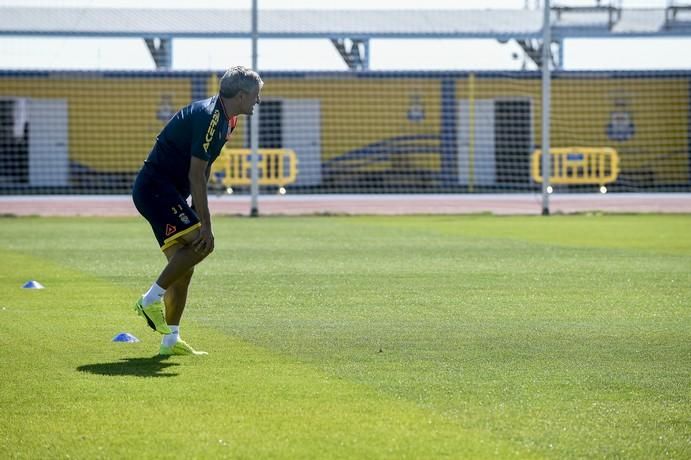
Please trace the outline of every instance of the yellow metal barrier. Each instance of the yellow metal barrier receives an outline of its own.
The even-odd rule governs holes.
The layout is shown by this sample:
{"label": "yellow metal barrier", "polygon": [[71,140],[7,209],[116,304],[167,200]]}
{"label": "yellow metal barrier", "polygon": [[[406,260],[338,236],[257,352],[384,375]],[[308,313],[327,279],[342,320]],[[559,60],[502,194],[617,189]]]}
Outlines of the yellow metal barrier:
{"label": "yellow metal barrier", "polygon": [[[296,181],[297,174],[297,157],[293,149],[258,149],[258,155],[259,185],[271,185],[283,187]],[[251,185],[251,149],[232,149],[225,146],[216,161],[212,164],[211,173],[211,181],[216,184],[221,183],[227,187]]]}
{"label": "yellow metal barrier", "polygon": [[[550,183],[555,184],[592,184],[601,185],[616,181],[619,171],[619,158],[615,149],[606,147],[597,148],[587,147],[570,147],[568,148],[554,148],[550,149],[551,160]],[[531,167],[533,180],[538,183],[542,183],[541,160],[542,150],[535,150],[532,155]]]}

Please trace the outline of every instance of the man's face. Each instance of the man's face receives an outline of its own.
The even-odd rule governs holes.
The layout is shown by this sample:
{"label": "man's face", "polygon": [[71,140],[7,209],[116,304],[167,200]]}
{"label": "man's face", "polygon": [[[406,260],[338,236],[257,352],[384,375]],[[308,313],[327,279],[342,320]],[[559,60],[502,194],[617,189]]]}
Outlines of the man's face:
{"label": "man's face", "polygon": [[243,114],[248,115],[253,115],[253,110],[255,105],[261,103],[260,96],[261,88],[257,87],[255,89],[249,92],[242,91],[240,92],[241,96],[240,107]]}

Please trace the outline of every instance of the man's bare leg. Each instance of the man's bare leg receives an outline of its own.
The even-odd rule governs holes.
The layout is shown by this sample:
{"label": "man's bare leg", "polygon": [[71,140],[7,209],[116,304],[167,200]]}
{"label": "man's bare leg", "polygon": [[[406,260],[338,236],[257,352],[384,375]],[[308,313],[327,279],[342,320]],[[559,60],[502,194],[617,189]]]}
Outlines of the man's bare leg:
{"label": "man's bare leg", "polygon": [[[145,317],[150,327],[160,333],[169,335],[174,331],[177,337],[179,323],[186,304],[187,292],[194,266],[203,260],[212,251],[212,244],[209,250],[200,249],[199,245],[194,245],[202,231],[198,228],[193,231],[176,239],[174,244],[163,251],[168,262],[157,280],[135,305],[135,310],[141,315]],[[162,310],[161,299],[166,303],[166,312]]]}
{"label": "man's bare leg", "polygon": [[166,318],[167,325],[179,325],[186,303],[189,285],[195,268],[191,268],[184,274],[169,286],[164,295],[164,299]]}
{"label": "man's bare leg", "polygon": [[[198,355],[207,353],[196,351],[185,342],[180,339],[180,321],[185,309],[189,285],[194,272],[194,266],[202,260],[207,254],[202,255],[194,251],[191,246],[182,241],[164,250],[168,263],[159,277],[158,284],[165,283],[167,287],[164,296],[166,322],[171,329],[171,333],[164,336],[162,340],[160,353],[165,355],[174,354],[189,354]],[[184,271],[182,271],[191,264],[191,267]]]}
{"label": "man's bare leg", "polygon": [[209,254],[198,253],[189,245],[185,243],[178,243],[166,249],[164,252],[168,259],[168,263],[159,276],[157,284],[166,290],[179,280],[186,276],[191,269],[205,258]]}

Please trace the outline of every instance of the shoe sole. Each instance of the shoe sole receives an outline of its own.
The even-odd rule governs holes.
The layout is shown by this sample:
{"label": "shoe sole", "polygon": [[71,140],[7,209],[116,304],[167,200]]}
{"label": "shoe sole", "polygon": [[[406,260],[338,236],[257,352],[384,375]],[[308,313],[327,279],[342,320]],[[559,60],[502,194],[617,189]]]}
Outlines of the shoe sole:
{"label": "shoe sole", "polygon": [[170,353],[160,351],[159,349],[159,356],[205,356],[209,354],[206,352],[202,352],[196,351],[189,353],[175,353],[171,351]]}
{"label": "shoe sole", "polygon": [[159,351],[159,356],[163,356],[167,357],[172,356],[208,356],[208,353],[197,353],[187,354],[183,354],[169,353],[171,354],[165,353],[160,353]]}

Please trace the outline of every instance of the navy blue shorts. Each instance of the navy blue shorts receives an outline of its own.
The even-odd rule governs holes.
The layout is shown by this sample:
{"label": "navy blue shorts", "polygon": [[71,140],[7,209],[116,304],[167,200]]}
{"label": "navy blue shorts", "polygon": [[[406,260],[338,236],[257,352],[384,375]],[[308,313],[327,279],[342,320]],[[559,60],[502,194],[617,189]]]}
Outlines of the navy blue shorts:
{"label": "navy blue shorts", "polygon": [[140,172],[135,181],[132,192],[133,201],[138,211],[150,224],[161,249],[165,250],[175,244],[177,239],[184,235],[193,231],[201,226],[199,219],[193,209],[188,205],[187,201],[173,185],[144,172]]}

